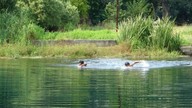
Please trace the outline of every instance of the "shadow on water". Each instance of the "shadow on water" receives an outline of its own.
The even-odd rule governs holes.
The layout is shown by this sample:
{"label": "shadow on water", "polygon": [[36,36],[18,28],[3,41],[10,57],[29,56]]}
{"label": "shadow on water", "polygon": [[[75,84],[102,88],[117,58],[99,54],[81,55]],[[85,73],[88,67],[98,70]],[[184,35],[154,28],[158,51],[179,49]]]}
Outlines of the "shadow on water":
{"label": "shadow on water", "polygon": [[119,59],[84,59],[88,64],[87,68],[80,70],[76,68],[78,60],[52,59],[17,59],[13,60],[0,60],[0,108],[5,108],[69,108],[73,107],[78,108],[149,108],[175,108],[192,107],[192,92],[191,94],[192,86],[192,68],[190,60],[174,60],[170,61],[166,60],[149,60],[145,61],[148,70],[143,71],[141,68],[145,68],[140,64],[136,65],[136,67],[130,70],[122,70],[121,68],[126,61],[132,62],[131,60]]}

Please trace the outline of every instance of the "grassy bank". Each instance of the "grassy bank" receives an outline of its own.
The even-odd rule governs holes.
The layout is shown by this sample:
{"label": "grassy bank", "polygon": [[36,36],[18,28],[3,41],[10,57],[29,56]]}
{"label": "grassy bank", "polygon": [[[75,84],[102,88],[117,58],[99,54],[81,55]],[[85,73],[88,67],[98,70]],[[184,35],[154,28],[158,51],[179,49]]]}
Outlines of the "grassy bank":
{"label": "grassy bank", "polygon": [[[123,44],[125,43],[121,43],[115,46],[105,47],[98,47],[94,45],[87,44],[82,45],[64,46],[42,46],[24,45],[18,44],[19,42],[18,43],[12,44],[4,44],[0,45],[0,57],[20,58],[21,57],[33,57],[37,56],[44,57],[57,57],[78,58],[85,58],[106,57],[123,57],[144,58],[165,58],[176,57],[180,56],[180,53],[175,51],[169,52],[165,49],[152,48],[144,47],[146,48],[141,47],[136,49],[131,47],[129,43]],[[49,40],[53,40],[74,39],[101,39],[99,40],[108,39],[116,40],[118,39],[118,35],[116,31],[111,29],[76,29],[72,31],[64,32],[45,32],[40,28],[33,25],[32,24],[30,28],[35,28],[33,29],[29,29],[31,30],[29,34],[28,38],[32,39]],[[180,33],[180,35],[183,40],[182,45],[191,45],[192,33],[192,26],[177,26],[172,29],[176,33]],[[139,29],[135,29],[136,32]]]}
{"label": "grassy bank", "polygon": [[[42,57],[57,57],[78,58],[86,58],[107,57],[123,57],[144,58],[162,58],[179,57],[181,54],[178,52],[168,52],[165,50],[153,48],[148,48],[132,49],[129,45],[122,43],[120,44],[115,46],[105,47],[98,47],[94,45],[87,44],[82,45],[64,46],[40,46],[42,47],[30,45],[12,44],[8,44],[0,45],[0,57],[18,58],[25,57],[37,57],[35,56]],[[68,39],[117,39],[117,33],[113,30],[85,30],[77,29],[77,30],[66,32],[47,32],[43,35],[47,37],[45,38],[41,38],[44,40],[55,39],[53,40]],[[191,29],[184,29],[189,27],[174,27],[174,31],[181,33],[181,36],[186,39],[185,44],[187,41],[190,37]]]}
{"label": "grassy bank", "polygon": [[[36,37],[36,39],[45,40],[54,40],[77,39],[107,39],[111,39],[113,40],[117,39],[118,33],[114,30],[116,29],[95,29],[97,30],[91,29],[85,29],[87,30],[79,29],[74,29],[76,30],[65,32],[44,32],[46,33],[41,32],[39,33],[39,37]],[[187,25],[185,26],[174,26],[173,29],[174,33],[179,33],[183,41],[182,40],[182,45],[191,45],[192,41],[192,25]]]}
{"label": "grassy bank", "polygon": [[[142,15],[137,17],[132,18],[122,21],[119,25],[119,30],[118,34],[115,30],[115,22],[111,23],[101,24],[101,26],[86,26],[84,27],[82,26],[71,31],[69,31],[62,29],[57,31],[51,32],[45,31],[45,29],[30,21],[27,17],[28,14],[24,12],[18,13],[5,13],[0,15],[1,20],[0,23],[0,27],[3,29],[0,29],[0,57],[11,57],[15,58],[22,57],[31,57],[35,56],[50,57],[59,57],[80,58],[87,57],[85,58],[100,57],[130,57],[128,56],[137,57],[170,57],[174,57],[179,55],[177,51],[179,51],[180,45],[191,45],[191,40],[192,26],[173,27],[175,23],[166,18],[154,23],[154,19],[150,18],[143,18]],[[119,42],[118,45],[109,47],[97,47],[93,45],[84,45],[62,46],[36,46],[30,45],[30,40],[67,40],[69,39],[82,39],[101,40],[108,39],[116,40]]]}
{"label": "grassy bank", "polygon": [[179,55],[180,54],[176,52],[168,53],[167,51],[163,50],[153,50],[147,49],[133,50],[129,49],[126,44],[122,44],[114,46],[106,47],[98,47],[94,45],[88,44],[77,45],[69,46],[48,46],[38,47],[30,45],[26,46],[15,44],[9,45],[11,44],[7,45],[0,46],[0,57],[20,58],[23,57],[37,57],[35,56],[42,57],[56,57],[75,58],[88,58],[107,57],[124,57],[143,58],[161,58],[178,57]]}

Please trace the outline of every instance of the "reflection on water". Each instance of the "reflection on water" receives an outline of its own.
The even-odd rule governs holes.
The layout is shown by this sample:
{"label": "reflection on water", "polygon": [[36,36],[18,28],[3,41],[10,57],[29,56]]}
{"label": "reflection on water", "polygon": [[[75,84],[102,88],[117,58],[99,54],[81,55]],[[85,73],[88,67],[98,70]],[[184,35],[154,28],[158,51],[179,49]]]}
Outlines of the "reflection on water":
{"label": "reflection on water", "polygon": [[[127,71],[123,71],[117,68],[123,65],[126,60],[116,59],[109,59],[109,61],[103,60],[91,59],[85,61],[91,66],[87,69],[79,70],[75,67],[77,60],[41,59],[18,59],[14,60],[0,60],[0,108],[64,108],[68,107],[83,108],[104,108],[102,107],[111,108],[175,108],[192,107],[192,92],[191,94],[192,86],[192,66],[179,65],[192,62],[183,60],[167,61],[147,61],[150,66],[149,70],[144,73],[142,71],[135,69]],[[100,63],[104,64],[99,68]],[[106,67],[111,65],[112,69],[108,67]],[[94,64],[93,68],[90,64]],[[159,66],[160,64],[166,67]],[[156,63],[158,66],[154,67]]]}

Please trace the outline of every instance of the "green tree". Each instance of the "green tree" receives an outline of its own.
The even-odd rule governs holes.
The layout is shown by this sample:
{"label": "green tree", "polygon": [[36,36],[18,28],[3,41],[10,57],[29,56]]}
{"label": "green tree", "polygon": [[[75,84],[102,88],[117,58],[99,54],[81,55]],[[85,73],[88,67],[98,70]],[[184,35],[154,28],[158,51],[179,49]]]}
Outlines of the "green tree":
{"label": "green tree", "polygon": [[111,1],[113,0],[88,0],[88,3],[90,7],[89,12],[89,19],[91,23],[91,24],[95,25],[102,22],[103,21],[107,18],[105,12],[105,8],[107,4]]}
{"label": "green tree", "polygon": [[15,5],[17,0],[0,0],[0,12],[9,11],[13,11],[15,9]]}
{"label": "green tree", "polygon": [[[143,14],[141,15],[148,16],[152,14],[152,6],[147,2],[145,1],[147,0],[134,0],[130,1],[130,0],[126,2],[122,0],[122,1],[120,0],[119,3],[120,1],[119,17],[119,21],[121,21],[129,17],[133,17]],[[106,7],[105,9],[106,11],[107,19],[112,20],[110,19],[115,19],[117,13],[115,12],[117,12],[116,1],[112,2],[109,2]]]}
{"label": "green tree", "polygon": [[132,0],[131,2],[127,2],[127,8],[124,12],[125,18],[130,17],[134,17],[142,14],[146,16],[150,15],[152,11],[152,8],[150,4],[145,0]]}
{"label": "green tree", "polygon": [[88,19],[88,14],[89,16],[88,12],[90,7],[88,4],[88,1],[86,0],[70,0],[72,4],[72,5],[76,6],[79,12],[80,18],[80,23],[85,23]]}
{"label": "green tree", "polygon": [[179,24],[188,23],[192,23],[192,1],[190,0],[169,0],[169,3],[168,1],[170,8],[170,14],[172,18],[175,18],[176,23]]}
{"label": "green tree", "polygon": [[52,31],[63,29],[66,29],[65,26],[66,25],[69,23],[72,25],[76,25],[79,21],[79,14],[77,9],[75,6],[71,5],[71,3],[67,1],[65,2],[61,0],[29,0],[31,1],[25,0],[19,0],[17,4],[22,10],[26,9],[27,10],[31,13],[32,17],[33,20],[39,25],[47,30]]}
{"label": "green tree", "polygon": [[161,18],[168,15],[173,19],[175,19],[175,22],[178,24],[188,23],[192,23],[192,1],[190,0],[149,0],[149,2],[153,4],[155,10],[156,16],[160,17]]}

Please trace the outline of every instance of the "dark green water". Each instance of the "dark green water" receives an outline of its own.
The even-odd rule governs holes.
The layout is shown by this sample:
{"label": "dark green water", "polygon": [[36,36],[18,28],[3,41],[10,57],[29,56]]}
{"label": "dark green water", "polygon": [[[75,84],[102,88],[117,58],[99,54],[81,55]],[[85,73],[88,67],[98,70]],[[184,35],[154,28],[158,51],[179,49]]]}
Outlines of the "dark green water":
{"label": "dark green water", "polygon": [[79,70],[75,67],[65,66],[74,62],[73,61],[58,59],[17,59],[13,60],[0,60],[0,108],[192,108],[192,66],[183,67],[185,66],[179,66],[160,68],[152,68],[145,72],[137,70],[124,71],[116,69],[91,69]]}

